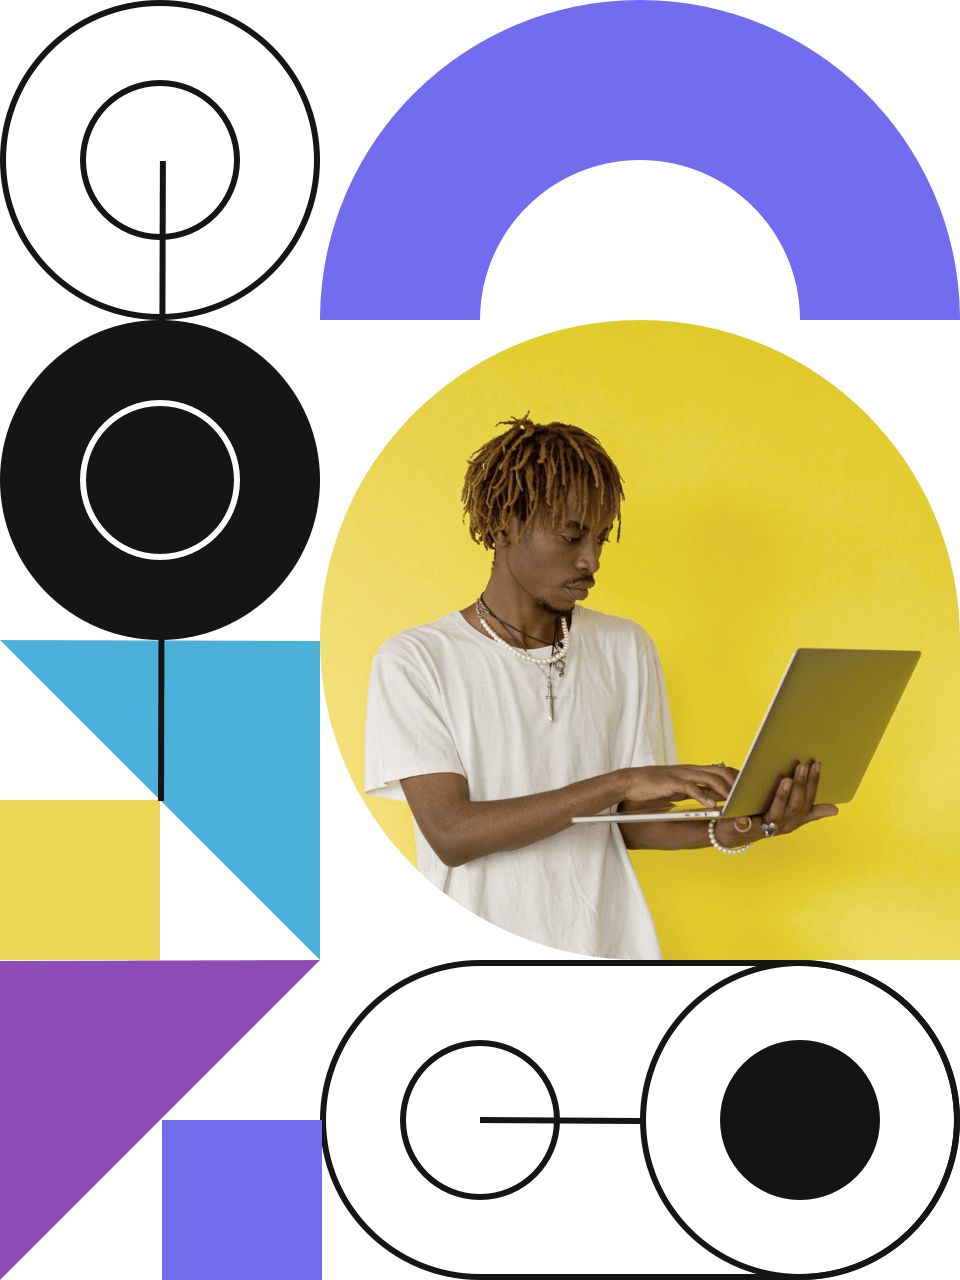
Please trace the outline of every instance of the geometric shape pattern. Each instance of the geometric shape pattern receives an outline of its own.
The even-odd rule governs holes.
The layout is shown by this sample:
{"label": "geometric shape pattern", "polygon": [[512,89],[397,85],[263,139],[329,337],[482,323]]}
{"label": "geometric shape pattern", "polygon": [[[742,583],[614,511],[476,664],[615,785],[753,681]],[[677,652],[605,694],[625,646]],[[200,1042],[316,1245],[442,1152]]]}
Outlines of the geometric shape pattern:
{"label": "geometric shape pattern", "polygon": [[0,800],[0,960],[121,960],[160,959],[160,806],[153,800],[29,801]]}
{"label": "geometric shape pattern", "polygon": [[[315,202],[319,173],[319,143],[316,121],[302,86],[282,55],[251,27],[224,12],[175,0],[151,0],[147,3],[124,4],[84,17],[49,43],[21,78],[8,107],[0,141],[0,181],[13,226],[37,263],[64,288],[90,304],[124,316],[183,318],[224,307],[255,290],[284,262],[300,238]],[[147,231],[116,219],[96,196],[87,166],[88,145],[104,110],[128,93],[164,89],[194,94],[218,115],[229,136],[233,172],[224,197],[191,227],[151,223]],[[152,241],[178,242],[172,305],[154,306],[157,252]],[[37,167],[46,169],[50,183],[41,190],[57,216],[37,216]],[[107,145],[115,180],[122,182],[127,164],[122,145]],[[185,166],[171,163],[171,182],[184,182]],[[251,115],[248,86],[258,85],[256,112]],[[197,76],[214,97],[183,80]],[[236,188],[240,150],[243,154],[243,179]],[[229,214],[221,223],[214,220],[229,200]],[[80,164],[61,163],[66,154],[76,154]],[[106,86],[123,86],[104,101]],[[97,49],[95,68],[91,66],[91,47]],[[152,79],[159,67],[167,79]],[[228,117],[238,120],[239,138]]]}
{"label": "geometric shape pattern", "polygon": [[109,1280],[160,1280],[162,1235],[160,1192],[162,1164],[162,1136],[159,1124],[145,1136],[18,1262],[4,1280]]}
{"label": "geometric shape pattern", "polygon": [[3,642],[153,793],[157,789],[157,644],[144,641],[14,641]]}
{"label": "geometric shape pattern", "polygon": [[[641,1141],[647,1169],[656,1192],[676,1223],[697,1243],[728,1264],[764,1274],[835,1275],[865,1267],[897,1249],[921,1227],[942,1196],[955,1166],[960,1134],[960,1098],[951,1064],[933,1029],[907,999],[871,975],[824,961],[755,966],[732,974],[700,994],[677,1015],[650,1059],[640,1101]],[[780,1058],[777,1085],[765,1094],[754,1075],[751,1105],[764,1112],[761,1124],[768,1132],[781,1126],[781,1152],[792,1167],[788,1184],[745,1170],[742,1151],[731,1150],[725,1125],[726,1098],[769,1052]],[[782,1130],[782,1116],[789,1126],[818,1092],[820,1082],[809,1055],[798,1098],[783,1056],[783,1045],[803,1043],[845,1059],[856,1075],[860,1103],[850,1096],[840,1103],[843,1128],[861,1110],[860,1134],[824,1136],[823,1115],[814,1123],[809,1110],[798,1143]],[[818,1127],[823,1141],[810,1143],[808,1163],[802,1147]],[[832,1103],[846,1091],[835,1078]]]}
{"label": "geometric shape pattern", "polygon": [[319,647],[317,642],[255,641],[181,641],[166,644],[165,804],[289,928],[315,953],[319,946],[319,732],[320,680]]}
{"label": "geometric shape pattern", "polygon": [[163,1280],[258,1280],[273,1276],[287,1280],[316,1280],[320,1275],[322,1133],[319,1120],[205,1121],[168,1120],[163,1122]]}
{"label": "geometric shape pattern", "polygon": [[3,1052],[0,1058],[0,1201],[3,1207],[3,1228],[0,1232],[0,1275],[4,1274],[252,1028],[312,966],[312,962],[282,961],[244,962],[131,962],[57,963],[10,962],[0,965]]}
{"label": "geometric shape pattern", "polygon": [[[889,119],[857,85],[815,52],[767,26],[719,10],[665,1],[658,3],[593,3],[545,14],[500,32],[465,52],[426,82],[395,114],[369,149],[346,194],[330,241],[324,271],[321,313],[323,319],[478,319],[486,271],[506,230],[530,203],[561,180],[595,166],[627,160],[654,160],[689,167],[723,182],[752,204],[775,233],[794,271],[802,319],[960,319],[956,268],[943,217],[923,170]],[[527,84],[531,67],[549,67],[550,86],[517,94],[491,88]]]}
{"label": "geometric shape pattern", "polygon": [[[218,330],[182,323],[123,324],[89,336],[55,358],[25,392],[5,436],[0,461],[0,495],[10,538],[29,573],[64,608],[105,631],[146,639],[168,639],[205,634],[245,616],[276,591],[299,560],[315,521],[319,490],[319,465],[315,437],[300,403],[281,375],[255,351]],[[206,447],[215,449],[224,486],[211,484]],[[181,501],[195,508],[185,526],[178,506]],[[147,452],[123,446],[141,439]]]}
{"label": "geometric shape pattern", "polygon": [[91,799],[140,800],[153,799],[153,793],[48,687],[4,644],[0,643],[0,704],[3,730],[0,734],[0,799],[23,800],[87,800]]}
{"label": "geometric shape pattern", "polygon": [[316,964],[287,996],[238,1043],[164,1118],[170,1120],[320,1120],[321,1069],[329,1047],[330,986]]}
{"label": "geometric shape pattern", "polygon": [[[773,1276],[832,1277],[866,1267],[911,1239],[937,1211],[947,1257],[955,1236],[955,1201],[939,1204],[955,1166],[960,1136],[960,1096],[952,1067],[934,1029],[906,998],[870,974],[828,962],[713,965],[708,962],[610,963],[572,959],[557,961],[460,961],[409,976],[371,1000],[343,1036],[327,1070],[321,1099],[324,1157],[330,1179],[349,1213],[374,1241],[406,1263],[443,1275],[703,1275],[717,1273],[700,1249],[742,1270]],[[858,1065],[880,1105],[879,1143],[857,1178],[821,1198],[788,1198],[751,1184],[727,1151],[721,1116],[728,1083],[759,1048],[786,1043],[790,1035],[837,1051]],[[475,1182],[531,1150],[510,1143],[509,1129],[561,1133],[547,1173],[516,1196],[466,1194],[461,1178],[439,1179],[441,1169]],[[612,1213],[599,1236],[592,1226],[621,1192],[628,1186],[620,1207],[655,1192],[670,1215],[648,1214],[642,1239]],[[954,987],[932,978],[913,988],[951,1036],[957,1025]],[[489,1049],[507,1050],[554,1077],[548,1101],[534,1080],[491,1069]],[[789,1121],[797,1092],[775,1086],[765,1097],[754,1095],[760,1126]],[[457,1061],[455,1072],[434,1079],[416,1117],[413,1102],[439,1063]],[[642,999],[646,1017],[626,1027],[614,1014]],[[742,1263],[725,1247],[731,1239],[758,1256]],[[638,1135],[649,1180],[634,1178]],[[487,1146],[480,1134],[489,1124],[505,1135]],[[646,1063],[646,1076],[638,1099],[633,1068]],[[906,1258],[890,1275],[922,1274]],[[564,1014],[530,1021],[531,1007]],[[698,1249],[684,1248],[677,1225]],[[464,1039],[481,1028],[489,1040]],[[438,1214],[437,1188],[448,1193]],[[468,1061],[482,1051],[488,1063]]]}
{"label": "geometric shape pattern", "polygon": [[313,953],[165,805],[156,805],[160,816],[160,959],[209,960],[314,959]]}

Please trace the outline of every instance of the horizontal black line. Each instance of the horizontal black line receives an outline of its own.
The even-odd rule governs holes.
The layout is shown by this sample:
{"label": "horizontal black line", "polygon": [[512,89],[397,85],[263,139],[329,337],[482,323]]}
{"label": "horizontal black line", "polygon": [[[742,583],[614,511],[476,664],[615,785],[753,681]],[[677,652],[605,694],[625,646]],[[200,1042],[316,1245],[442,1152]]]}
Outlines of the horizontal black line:
{"label": "horizontal black line", "polygon": [[641,1120],[637,1118],[609,1117],[570,1117],[480,1116],[480,1123],[509,1124],[640,1124]]}

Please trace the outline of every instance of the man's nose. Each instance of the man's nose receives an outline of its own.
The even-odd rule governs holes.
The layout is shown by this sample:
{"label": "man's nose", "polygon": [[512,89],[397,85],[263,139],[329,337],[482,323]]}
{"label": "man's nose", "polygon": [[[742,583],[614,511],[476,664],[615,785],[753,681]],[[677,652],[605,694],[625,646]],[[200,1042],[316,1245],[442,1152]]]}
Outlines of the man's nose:
{"label": "man's nose", "polygon": [[586,571],[591,575],[595,575],[599,567],[599,547],[595,542],[588,545],[582,552],[577,561],[577,567]]}

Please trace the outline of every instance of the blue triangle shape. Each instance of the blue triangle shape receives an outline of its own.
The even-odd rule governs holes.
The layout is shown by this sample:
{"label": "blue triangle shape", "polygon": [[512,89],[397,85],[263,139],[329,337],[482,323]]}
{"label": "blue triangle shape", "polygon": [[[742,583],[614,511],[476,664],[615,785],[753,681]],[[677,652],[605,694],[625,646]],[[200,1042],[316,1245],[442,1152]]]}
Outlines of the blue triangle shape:
{"label": "blue triangle shape", "polygon": [[320,681],[319,643],[314,641],[203,641],[167,641],[165,663],[165,763],[164,802],[223,863],[315,953],[319,946],[319,787]]}
{"label": "blue triangle shape", "polygon": [[3,642],[155,795],[157,786],[157,642],[146,641],[17,641]]}

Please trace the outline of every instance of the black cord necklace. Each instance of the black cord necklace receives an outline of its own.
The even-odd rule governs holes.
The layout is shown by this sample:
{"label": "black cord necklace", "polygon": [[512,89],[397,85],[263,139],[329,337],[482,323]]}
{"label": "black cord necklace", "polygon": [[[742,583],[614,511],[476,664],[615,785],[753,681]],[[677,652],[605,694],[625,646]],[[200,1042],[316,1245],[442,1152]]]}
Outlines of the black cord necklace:
{"label": "black cord necklace", "polygon": [[[481,603],[488,614],[496,620],[505,629],[515,633],[522,638],[528,638],[536,641],[539,646],[545,646],[546,642],[541,638],[525,632],[521,629],[503,620],[491,610],[482,593],[480,599]],[[559,630],[559,621],[555,617],[555,622],[553,643],[556,644]]]}
{"label": "black cord necklace", "polygon": [[[543,646],[544,642],[540,637],[534,636],[513,625],[506,622],[492,611],[481,592],[480,601],[485,611],[499,623],[506,630],[517,633],[521,638],[521,648],[527,648],[522,643],[523,638],[529,638],[537,641],[539,645]],[[554,633],[551,648],[551,656],[555,655],[560,645],[560,615],[555,615]],[[565,659],[562,659],[554,665],[558,678],[563,676],[565,668]]]}

